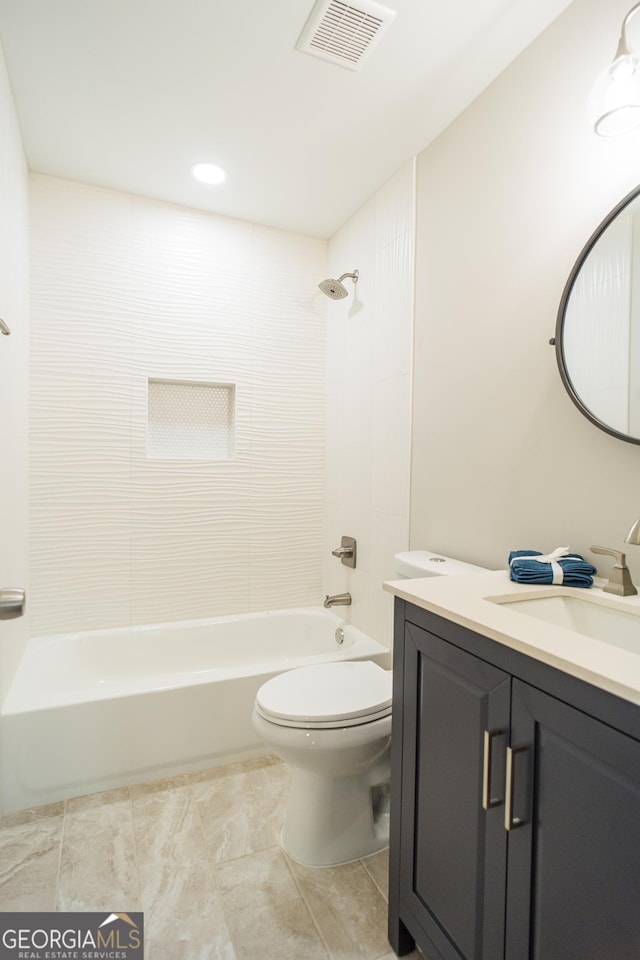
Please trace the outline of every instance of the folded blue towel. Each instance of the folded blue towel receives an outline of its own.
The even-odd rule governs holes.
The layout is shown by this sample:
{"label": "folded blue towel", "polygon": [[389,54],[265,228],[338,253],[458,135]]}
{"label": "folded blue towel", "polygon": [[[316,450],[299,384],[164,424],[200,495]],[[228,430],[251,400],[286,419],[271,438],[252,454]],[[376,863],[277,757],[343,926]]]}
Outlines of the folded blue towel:
{"label": "folded blue towel", "polygon": [[578,554],[569,554],[568,548],[559,548],[546,556],[537,550],[516,550],[509,553],[509,563],[510,579],[515,582],[541,584],[562,584],[568,586],[589,588],[593,585],[593,577],[597,572],[595,567]]}

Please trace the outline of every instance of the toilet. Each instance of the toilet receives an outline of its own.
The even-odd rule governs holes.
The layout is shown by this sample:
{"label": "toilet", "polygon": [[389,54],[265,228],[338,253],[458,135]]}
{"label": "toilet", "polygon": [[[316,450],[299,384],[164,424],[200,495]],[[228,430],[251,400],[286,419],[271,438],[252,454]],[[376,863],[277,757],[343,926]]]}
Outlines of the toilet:
{"label": "toilet", "polygon": [[[290,767],[292,775],[281,841],[283,849],[296,861],[315,867],[345,863],[374,854],[387,846],[389,833],[389,756],[391,737],[392,673],[371,661],[338,661],[293,669],[268,680],[257,692],[251,723],[269,751],[275,753]],[[401,578],[437,576],[484,571],[484,568],[424,551],[409,551],[395,556],[395,570]]]}
{"label": "toilet", "polygon": [[399,579],[406,579],[437,576],[446,576],[488,572],[488,568],[465,562],[439,554],[423,550],[416,550],[397,553],[394,558],[394,567]]}

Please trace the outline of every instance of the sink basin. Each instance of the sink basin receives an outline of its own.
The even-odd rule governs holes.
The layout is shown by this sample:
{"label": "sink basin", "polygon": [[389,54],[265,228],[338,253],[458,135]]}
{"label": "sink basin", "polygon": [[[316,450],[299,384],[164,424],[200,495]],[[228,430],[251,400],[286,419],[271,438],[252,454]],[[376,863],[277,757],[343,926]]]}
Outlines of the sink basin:
{"label": "sink basin", "polygon": [[640,608],[636,608],[636,612],[625,611],[602,604],[590,599],[565,595],[519,598],[500,601],[501,605],[526,616],[535,618],[629,651],[640,654]]}

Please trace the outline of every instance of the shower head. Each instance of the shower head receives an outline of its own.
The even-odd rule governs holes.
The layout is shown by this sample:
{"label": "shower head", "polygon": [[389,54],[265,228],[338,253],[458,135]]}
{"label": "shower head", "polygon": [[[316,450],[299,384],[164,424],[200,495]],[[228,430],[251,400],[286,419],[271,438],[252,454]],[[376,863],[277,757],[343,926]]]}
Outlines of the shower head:
{"label": "shower head", "polygon": [[318,286],[323,293],[333,300],[339,300],[344,298],[348,295],[348,291],[341,281],[347,278],[351,278],[354,284],[358,282],[359,271],[355,270],[351,273],[346,273],[342,275],[337,279],[333,279],[329,278],[321,282]]}

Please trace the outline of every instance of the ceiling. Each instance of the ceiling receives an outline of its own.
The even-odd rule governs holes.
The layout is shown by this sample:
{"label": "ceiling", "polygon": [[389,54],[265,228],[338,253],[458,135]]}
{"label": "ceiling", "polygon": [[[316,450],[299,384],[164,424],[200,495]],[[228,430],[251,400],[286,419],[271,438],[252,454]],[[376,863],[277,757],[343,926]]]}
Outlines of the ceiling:
{"label": "ceiling", "polygon": [[[519,54],[571,1],[557,0],[383,0],[397,16],[359,71],[352,71],[296,50],[296,43],[313,6],[313,0],[0,0],[0,30],[29,165],[33,171],[108,187],[318,237],[328,237],[410,156],[419,152]],[[202,186],[191,180],[190,164],[207,158],[226,168],[227,178],[221,186]]]}

